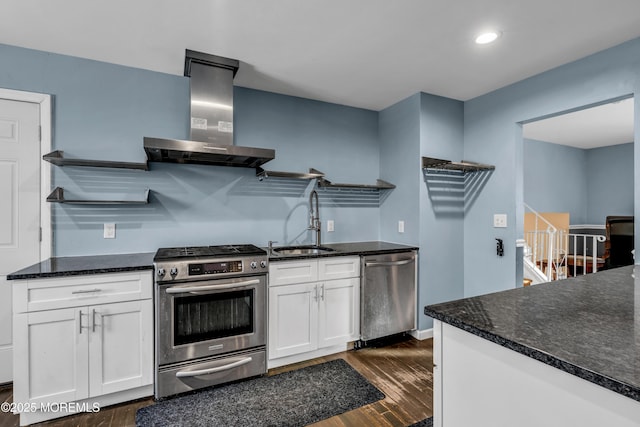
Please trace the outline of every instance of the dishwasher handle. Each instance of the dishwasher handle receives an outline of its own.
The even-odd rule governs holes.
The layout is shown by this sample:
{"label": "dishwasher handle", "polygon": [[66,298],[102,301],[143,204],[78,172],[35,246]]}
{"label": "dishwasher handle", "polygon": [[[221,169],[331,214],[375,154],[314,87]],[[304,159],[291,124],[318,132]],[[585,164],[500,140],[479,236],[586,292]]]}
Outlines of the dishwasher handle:
{"label": "dishwasher handle", "polygon": [[388,266],[400,266],[409,264],[415,261],[415,257],[414,257],[407,259],[403,259],[395,261],[371,261],[365,262],[365,267]]}

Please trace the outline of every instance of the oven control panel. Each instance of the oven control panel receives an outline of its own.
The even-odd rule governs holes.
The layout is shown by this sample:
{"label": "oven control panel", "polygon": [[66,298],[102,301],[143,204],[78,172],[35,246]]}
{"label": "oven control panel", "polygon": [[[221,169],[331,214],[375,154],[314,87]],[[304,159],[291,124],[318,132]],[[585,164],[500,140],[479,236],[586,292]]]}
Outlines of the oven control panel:
{"label": "oven control panel", "polygon": [[183,281],[204,280],[208,278],[218,278],[240,276],[251,274],[266,274],[268,270],[268,259],[265,257],[242,257],[242,258],[218,260],[198,260],[197,262],[189,261],[167,261],[155,263],[156,275],[156,282],[161,283],[166,282]]}
{"label": "oven control panel", "polygon": [[234,273],[243,273],[243,262],[240,260],[235,260],[233,261],[218,262],[198,263],[192,263],[188,264],[188,276],[205,275],[213,274]]}

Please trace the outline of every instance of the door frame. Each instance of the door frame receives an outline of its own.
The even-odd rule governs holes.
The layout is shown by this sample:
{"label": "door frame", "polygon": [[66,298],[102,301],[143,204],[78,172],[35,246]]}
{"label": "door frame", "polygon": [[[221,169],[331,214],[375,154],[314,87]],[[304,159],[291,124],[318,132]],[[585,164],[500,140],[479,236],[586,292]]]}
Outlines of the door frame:
{"label": "door frame", "polygon": [[[52,96],[48,94],[15,90],[0,88],[0,98],[14,101],[18,101],[39,104],[40,108],[40,125],[41,129],[40,142],[40,153],[43,155],[51,151],[52,143]],[[41,159],[40,162],[40,226],[42,230],[42,234],[40,244],[40,261],[50,258],[52,250],[52,235],[51,212],[51,206],[46,200],[51,187],[51,167],[49,163]]]}

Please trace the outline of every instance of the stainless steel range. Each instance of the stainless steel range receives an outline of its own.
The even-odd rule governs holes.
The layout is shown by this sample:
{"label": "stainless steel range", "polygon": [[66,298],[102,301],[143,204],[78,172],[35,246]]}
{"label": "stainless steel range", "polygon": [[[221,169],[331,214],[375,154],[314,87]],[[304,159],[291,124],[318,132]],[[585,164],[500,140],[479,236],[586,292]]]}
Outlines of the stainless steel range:
{"label": "stainless steel range", "polygon": [[155,301],[156,337],[156,372],[155,397],[160,398],[175,394],[239,379],[266,373],[266,302],[268,259],[267,252],[253,245],[219,246],[168,248],[159,249],[154,258],[156,278]]}

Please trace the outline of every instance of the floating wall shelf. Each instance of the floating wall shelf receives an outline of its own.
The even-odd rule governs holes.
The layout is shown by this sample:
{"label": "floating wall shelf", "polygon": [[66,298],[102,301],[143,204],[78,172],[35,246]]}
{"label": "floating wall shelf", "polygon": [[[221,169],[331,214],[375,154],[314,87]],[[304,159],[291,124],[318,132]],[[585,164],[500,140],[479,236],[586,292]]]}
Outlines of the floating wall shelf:
{"label": "floating wall shelf", "polygon": [[297,179],[308,180],[320,178],[324,177],[324,173],[312,168],[310,168],[308,173],[293,172],[275,171],[268,171],[258,167],[256,170],[256,175],[258,178],[260,180],[271,177],[278,178],[284,178]]}
{"label": "floating wall shelf", "polygon": [[470,172],[475,172],[489,170],[494,170],[496,166],[467,161],[455,162],[441,159],[426,157],[422,157],[422,168],[425,169],[450,170],[461,171],[465,173]]}
{"label": "floating wall shelf", "polygon": [[124,199],[116,200],[103,200],[81,199],[66,199],[64,196],[64,189],[61,187],[56,187],[47,198],[47,202],[60,203],[75,204],[98,205],[111,205],[134,204],[149,204],[149,196],[150,190],[146,188],[141,198]]}
{"label": "floating wall shelf", "polygon": [[392,184],[383,180],[378,179],[374,185],[359,184],[339,183],[333,183],[330,181],[323,178],[319,178],[317,183],[318,187],[331,188],[359,189],[379,190],[394,189],[395,185]]}
{"label": "floating wall shelf", "polygon": [[374,185],[342,183],[333,183],[325,178],[325,174],[324,173],[313,168],[310,168],[308,173],[273,171],[269,171],[258,168],[256,171],[256,175],[261,181],[263,178],[276,177],[282,178],[303,179],[307,180],[318,179],[317,183],[318,187],[331,188],[371,189],[375,190],[386,189],[392,189],[396,186],[383,180],[378,179]]}
{"label": "floating wall shelf", "polygon": [[147,171],[149,170],[147,162],[141,163],[97,160],[77,159],[65,158],[62,150],[57,150],[43,156],[43,160],[47,161],[57,166],[71,166],[94,167],[119,168],[124,169],[142,170]]}

